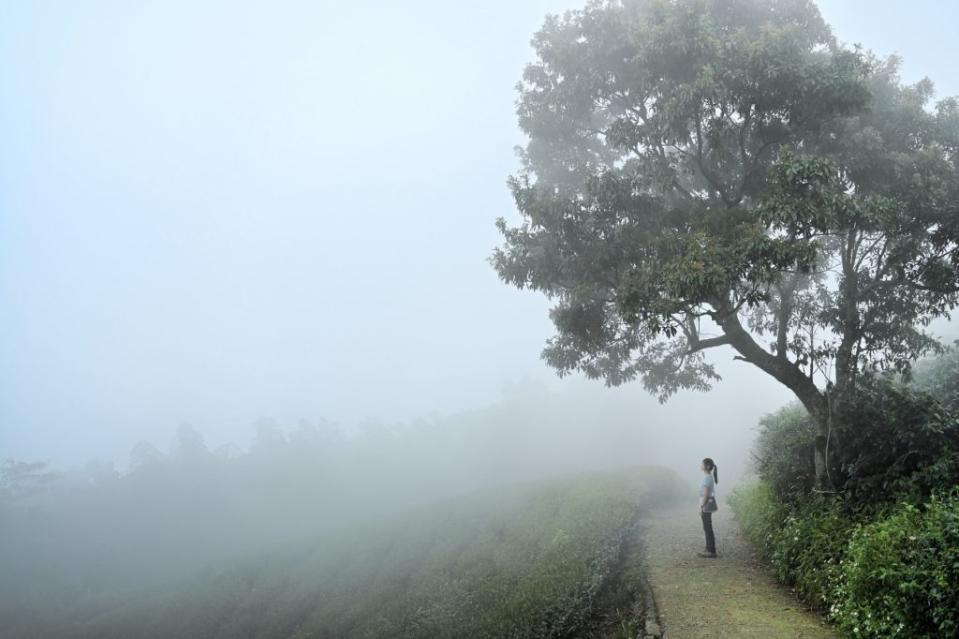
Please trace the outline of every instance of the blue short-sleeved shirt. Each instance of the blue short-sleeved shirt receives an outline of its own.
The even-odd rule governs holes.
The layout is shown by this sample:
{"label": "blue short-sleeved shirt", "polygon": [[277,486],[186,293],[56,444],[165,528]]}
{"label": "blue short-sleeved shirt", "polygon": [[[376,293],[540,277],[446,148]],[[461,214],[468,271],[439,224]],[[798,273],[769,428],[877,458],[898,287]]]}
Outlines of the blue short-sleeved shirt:
{"label": "blue short-sleeved shirt", "polygon": [[705,474],[702,481],[701,486],[706,488],[706,498],[712,497],[715,498],[715,482],[713,476],[710,474]]}

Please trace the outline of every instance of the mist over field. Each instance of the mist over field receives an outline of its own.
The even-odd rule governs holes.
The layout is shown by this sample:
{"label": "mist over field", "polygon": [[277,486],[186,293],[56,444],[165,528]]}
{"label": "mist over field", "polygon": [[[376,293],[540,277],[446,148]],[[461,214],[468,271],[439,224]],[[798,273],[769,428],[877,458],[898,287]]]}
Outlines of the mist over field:
{"label": "mist over field", "polygon": [[[609,593],[613,582],[640,602],[629,576],[642,571],[630,536],[653,505],[696,503],[704,456],[717,461],[720,495],[756,473],[755,441],[761,421],[798,397],[726,341],[701,355],[712,376],[682,360],[643,371],[680,377],[667,391],[637,373],[619,379],[615,353],[564,361],[607,326],[567,343],[553,336],[574,324],[529,276],[517,291],[501,246],[525,221],[514,177],[536,163],[545,145],[530,134],[538,86],[525,65],[556,52],[542,42],[564,35],[557,18],[587,5],[569,0],[451,2],[117,3],[0,2],[0,538],[0,636],[60,636],[424,636],[458,627],[483,637],[525,626],[535,636],[617,636],[604,627],[636,621],[561,614],[562,610],[629,607]],[[815,5],[839,42],[902,57],[895,72],[908,85],[932,77],[936,99],[959,94],[955,8],[932,0],[911,3],[823,0]],[[686,322],[698,344],[720,339],[721,325],[698,316]],[[936,309],[925,324],[945,344],[959,338],[955,324]],[[796,355],[816,383],[830,375]],[[520,262],[540,255],[523,246],[509,257]]]}
{"label": "mist over field", "polygon": [[[413,507],[489,489],[570,474],[643,465],[665,466],[689,477],[696,465],[688,452],[708,449],[718,458],[732,460],[723,466],[723,480],[731,483],[744,471],[742,455],[755,431],[749,413],[737,408],[753,400],[749,394],[736,397],[718,393],[709,422],[679,407],[667,407],[637,393],[606,394],[579,384],[562,395],[535,384],[516,384],[506,388],[504,399],[488,407],[447,416],[389,425],[367,423],[348,434],[329,421],[282,424],[269,419],[256,423],[249,446],[208,447],[201,431],[186,423],[179,426],[169,447],[138,442],[121,470],[106,462],[93,462],[71,469],[23,467],[17,502],[34,506],[37,514],[7,531],[0,552],[7,567],[2,582],[10,599],[32,582],[38,590],[51,579],[66,591],[74,585],[60,573],[67,571],[90,589],[128,587],[186,577],[201,564],[280,542],[299,541],[321,531],[391,515]],[[709,431],[722,422],[737,436],[716,442]],[[696,499],[690,480],[688,501]],[[46,482],[49,472],[60,476]]]}

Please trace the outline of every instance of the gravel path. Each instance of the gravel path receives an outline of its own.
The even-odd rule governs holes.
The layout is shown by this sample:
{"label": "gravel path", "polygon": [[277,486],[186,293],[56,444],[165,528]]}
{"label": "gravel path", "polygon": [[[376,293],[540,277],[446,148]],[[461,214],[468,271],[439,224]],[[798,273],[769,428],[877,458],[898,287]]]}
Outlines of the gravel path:
{"label": "gravel path", "polygon": [[642,532],[648,572],[666,639],[735,638],[834,638],[839,636],[815,614],[805,610],[792,594],[778,584],[742,537],[729,509],[724,503],[713,518],[719,559],[706,559],[695,556],[704,546],[701,524],[694,501],[688,507],[653,510],[646,515]]}

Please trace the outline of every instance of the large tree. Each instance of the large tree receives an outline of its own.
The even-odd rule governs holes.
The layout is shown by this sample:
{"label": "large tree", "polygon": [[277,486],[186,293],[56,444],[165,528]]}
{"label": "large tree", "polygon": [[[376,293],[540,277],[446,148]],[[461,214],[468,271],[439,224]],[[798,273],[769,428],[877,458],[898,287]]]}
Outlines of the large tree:
{"label": "large tree", "polygon": [[908,371],[911,362],[940,346],[923,328],[957,304],[959,217],[959,102],[951,98],[932,106],[932,83],[901,84],[896,61],[838,44],[813,3],[805,0],[613,0],[548,19],[533,41],[538,60],[527,66],[519,85],[518,120],[528,137],[521,171],[509,181],[522,221],[516,227],[497,221],[505,240],[491,260],[504,282],[546,293],[555,303],[550,314],[557,330],[542,354],[562,375],[576,370],[614,385],[638,378],[663,400],[679,389],[706,389],[719,377],[703,351],[724,345],[789,388],[819,423],[815,459],[819,486],[827,486],[827,449],[844,402],[862,371],[879,368]]}

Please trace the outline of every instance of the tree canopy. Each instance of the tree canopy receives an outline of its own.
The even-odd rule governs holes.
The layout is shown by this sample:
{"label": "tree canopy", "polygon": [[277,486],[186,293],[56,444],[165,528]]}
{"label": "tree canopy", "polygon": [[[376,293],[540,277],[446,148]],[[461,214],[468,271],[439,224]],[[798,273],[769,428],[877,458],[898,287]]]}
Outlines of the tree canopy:
{"label": "tree canopy", "polygon": [[555,303],[550,313],[556,328],[542,355],[562,375],[576,370],[614,385],[638,378],[663,400],[680,389],[706,390],[718,376],[703,351],[724,345],[790,388],[822,425],[831,418],[830,388],[838,398],[853,388],[858,373],[875,368],[908,371],[912,361],[940,346],[923,328],[956,305],[959,277],[959,170],[959,101],[952,97],[932,105],[933,83],[902,84],[896,60],[839,44],[811,1],[799,0],[624,0],[591,3],[584,9],[549,18],[532,40],[538,59],[527,67],[519,84],[518,118],[529,140],[522,154],[523,167],[509,182],[522,221],[516,226],[497,220],[505,241],[491,260],[505,283],[546,293]]}

